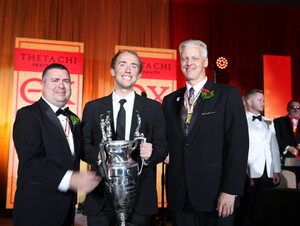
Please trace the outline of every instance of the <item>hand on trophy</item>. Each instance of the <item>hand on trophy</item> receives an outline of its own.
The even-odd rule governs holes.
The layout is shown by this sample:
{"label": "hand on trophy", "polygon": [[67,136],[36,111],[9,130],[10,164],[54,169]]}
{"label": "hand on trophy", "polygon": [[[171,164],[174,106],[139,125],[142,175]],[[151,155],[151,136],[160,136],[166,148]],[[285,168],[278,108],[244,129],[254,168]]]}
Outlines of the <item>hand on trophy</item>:
{"label": "hand on trophy", "polygon": [[141,141],[140,148],[140,156],[146,160],[150,160],[149,159],[152,153],[152,143],[148,143],[143,141]]}
{"label": "hand on trophy", "polygon": [[164,161],[165,164],[169,164],[169,154],[168,154]]}
{"label": "hand on trophy", "polygon": [[85,193],[89,193],[90,192],[100,183],[101,179],[101,177],[97,176],[96,173],[91,171],[81,173],[77,171],[71,175],[70,185],[70,189],[74,191],[80,191]]}
{"label": "hand on trophy", "polygon": [[[101,159],[101,155],[100,150],[97,157],[98,161],[97,162],[98,167],[102,162],[103,160]],[[104,156],[104,160],[106,159],[106,154],[107,153],[103,152]]]}

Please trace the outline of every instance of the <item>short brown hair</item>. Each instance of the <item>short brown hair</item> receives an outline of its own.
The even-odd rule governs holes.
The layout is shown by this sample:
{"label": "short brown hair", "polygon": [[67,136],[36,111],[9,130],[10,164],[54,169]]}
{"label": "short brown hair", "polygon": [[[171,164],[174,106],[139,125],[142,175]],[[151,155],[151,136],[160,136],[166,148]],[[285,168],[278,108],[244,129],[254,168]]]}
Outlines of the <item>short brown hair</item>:
{"label": "short brown hair", "polygon": [[139,62],[139,73],[143,72],[142,71],[142,67],[143,68],[142,62],[140,58],[136,52],[132,50],[124,50],[117,52],[113,58],[112,57],[111,66],[109,66],[113,69],[115,69],[115,64],[116,66],[117,59],[119,56],[121,54],[125,52],[131,53],[132,54],[137,57],[137,58]]}

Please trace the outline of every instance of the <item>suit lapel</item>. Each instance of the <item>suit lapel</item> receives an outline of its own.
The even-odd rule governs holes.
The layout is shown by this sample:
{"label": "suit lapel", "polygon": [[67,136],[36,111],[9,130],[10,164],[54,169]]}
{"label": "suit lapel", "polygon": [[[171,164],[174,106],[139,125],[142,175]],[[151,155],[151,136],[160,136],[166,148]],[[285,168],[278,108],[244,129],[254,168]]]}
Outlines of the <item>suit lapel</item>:
{"label": "suit lapel", "polygon": [[69,147],[68,140],[67,142],[66,136],[61,125],[59,120],[56,115],[48,104],[41,98],[38,102],[41,107],[42,110],[47,117],[52,121],[56,128],[58,133],[58,136],[61,141],[66,147],[67,148],[62,148],[68,152],[67,154],[72,157],[71,151]]}
{"label": "suit lapel", "polygon": [[[285,131],[288,131],[288,133],[291,138],[295,139],[295,136],[293,130],[291,119],[290,120],[289,116],[286,116],[285,121],[286,119],[285,123],[286,129]],[[299,137],[299,131],[298,129],[297,137]],[[299,127],[299,122],[298,125]]]}
{"label": "suit lapel", "polygon": [[41,107],[42,110],[45,114],[53,123],[57,129],[59,133],[61,136],[65,136],[64,132],[59,120],[49,105],[41,98],[38,102]]}
{"label": "suit lapel", "polygon": [[[80,151],[81,146],[80,141],[80,133],[79,128],[78,130],[79,125],[74,126],[70,118],[68,116],[69,120],[69,123],[73,137],[74,151],[74,155],[77,156]],[[76,115],[72,112],[69,114],[72,115],[76,117],[79,117]],[[74,157],[73,155],[72,157]]]}
{"label": "suit lapel", "polygon": [[[299,143],[300,137],[300,127],[299,129],[300,125],[300,121],[299,119],[297,127],[297,131],[296,138],[295,138],[297,142],[298,143]],[[289,117],[288,116],[288,118],[289,118]],[[292,128],[292,125],[291,126]]]}
{"label": "suit lapel", "polygon": [[133,140],[135,131],[137,127],[137,110],[139,114],[141,117],[142,122],[143,120],[142,116],[145,114],[143,114],[144,108],[144,97],[142,97],[138,95],[135,93],[135,97],[133,110],[132,115],[132,120],[130,132],[130,139]]}
{"label": "suit lapel", "polygon": [[[257,132],[258,130],[261,131],[263,130],[261,129],[265,129],[266,131],[266,128],[263,128],[258,125],[257,125],[253,123],[249,123],[248,126],[250,127],[251,131],[254,131],[250,134],[253,138],[251,139],[255,139],[256,142],[255,143],[256,145],[261,147],[264,146],[265,141],[267,141],[267,135],[266,133],[264,137],[263,138],[261,133]],[[252,120],[252,115],[250,119],[247,120]],[[268,133],[268,131],[265,132]],[[260,123],[262,123],[261,121]]]}
{"label": "suit lapel", "polygon": [[180,130],[183,134],[185,134],[185,130],[184,123],[182,117],[182,111],[184,107],[184,94],[186,90],[186,86],[178,91],[178,95],[175,96],[174,105],[175,108],[173,112],[174,112],[176,113],[175,118],[175,122],[178,126]]}
{"label": "suit lapel", "polygon": [[[116,135],[114,123],[113,106],[112,102],[113,102],[112,98],[112,94],[111,94],[108,96],[103,98],[102,103],[101,102],[102,106],[98,108],[101,109],[103,109],[101,113],[100,111],[99,118],[101,114],[104,119],[107,117],[108,113],[109,114],[111,129],[112,135],[112,139],[114,140],[116,139]],[[99,130],[100,128],[100,123],[99,125]]]}
{"label": "suit lapel", "polygon": [[[208,100],[203,99],[200,93],[200,95],[197,100],[192,116],[190,125],[188,134],[189,134],[195,124],[195,123],[200,116],[204,106]],[[207,81],[203,88],[212,91],[213,87],[213,83],[208,80]]]}

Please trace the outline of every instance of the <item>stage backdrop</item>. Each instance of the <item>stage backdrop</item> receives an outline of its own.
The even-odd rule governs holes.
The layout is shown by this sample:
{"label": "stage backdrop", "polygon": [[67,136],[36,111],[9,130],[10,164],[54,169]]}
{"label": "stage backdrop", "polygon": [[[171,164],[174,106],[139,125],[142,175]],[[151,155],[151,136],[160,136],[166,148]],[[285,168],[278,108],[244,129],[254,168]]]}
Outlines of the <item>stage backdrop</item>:
{"label": "stage backdrop", "polygon": [[[145,92],[148,98],[150,98],[160,102],[162,102],[164,96],[176,90],[177,89],[176,64],[177,55],[176,50],[168,49],[149,48],[126,46],[121,46],[117,45],[115,48],[116,52],[127,49],[128,50],[133,50],[138,53],[143,63],[142,77],[135,85],[135,91],[139,94]],[[165,191],[164,187],[165,177],[165,168],[163,163],[157,165],[157,181],[158,203],[158,207],[166,207]]]}
{"label": "stage backdrop", "polygon": [[292,79],[291,60],[291,56],[266,55],[263,55],[263,60],[264,66],[263,70],[264,74],[264,85],[265,107],[264,112],[266,117],[273,119],[278,117],[285,116],[287,113],[286,107],[288,102],[292,99]]}
{"label": "stage backdrop", "polygon": [[[83,59],[84,47],[83,43],[73,42],[54,41],[38,39],[16,38],[15,49],[15,63],[13,89],[12,122],[15,120],[15,115],[17,110],[38,100],[41,96],[41,82],[42,72],[45,67],[53,63],[59,63],[65,65],[69,70],[71,75],[72,93],[71,98],[67,104],[73,112],[81,117],[82,105],[83,65]],[[11,137],[10,144],[8,170],[6,208],[13,208],[14,201],[14,197],[16,186],[18,159],[13,142]]]}

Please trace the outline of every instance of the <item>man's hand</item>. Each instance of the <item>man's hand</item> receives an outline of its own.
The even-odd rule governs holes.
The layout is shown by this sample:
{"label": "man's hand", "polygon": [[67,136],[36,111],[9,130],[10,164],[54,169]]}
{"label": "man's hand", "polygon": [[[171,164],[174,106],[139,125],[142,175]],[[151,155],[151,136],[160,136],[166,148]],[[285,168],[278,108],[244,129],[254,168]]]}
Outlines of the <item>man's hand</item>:
{"label": "man's hand", "polygon": [[298,149],[293,146],[289,146],[287,150],[295,156],[297,156],[298,152]]}
{"label": "man's hand", "polygon": [[218,199],[218,203],[217,208],[219,218],[220,217],[228,217],[228,216],[233,214],[234,210],[235,195],[228,194],[223,192],[221,192]]}
{"label": "man's hand", "polygon": [[250,182],[249,183],[250,187],[254,187],[255,185],[255,183],[253,179],[251,178],[250,177]]}
{"label": "man's hand", "polygon": [[97,176],[96,173],[91,171],[81,173],[77,171],[72,174],[70,182],[70,189],[76,192],[79,191],[86,193],[86,194],[90,192],[100,183],[101,179],[101,177]]}
{"label": "man's hand", "polygon": [[169,153],[168,155],[165,159],[164,162],[165,164],[169,164]]}
{"label": "man's hand", "polygon": [[280,173],[274,173],[273,176],[273,184],[275,185],[280,183],[281,178]]}
{"label": "man's hand", "polygon": [[142,141],[140,145],[140,156],[146,160],[150,160],[149,159],[152,153],[152,143],[149,143]]}

